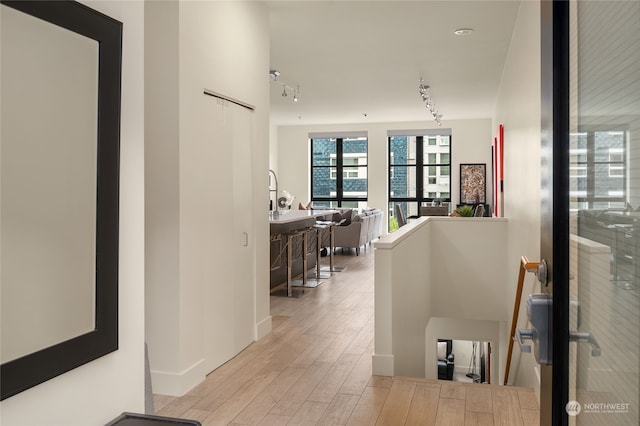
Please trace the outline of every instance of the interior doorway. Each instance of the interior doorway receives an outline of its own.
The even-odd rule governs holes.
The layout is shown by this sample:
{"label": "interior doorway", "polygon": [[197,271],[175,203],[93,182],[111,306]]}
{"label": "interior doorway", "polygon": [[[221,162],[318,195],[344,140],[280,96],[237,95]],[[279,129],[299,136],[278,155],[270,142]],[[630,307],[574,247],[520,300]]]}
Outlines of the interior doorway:
{"label": "interior doorway", "polygon": [[453,340],[451,339],[438,339],[437,344],[438,380],[448,380],[462,382],[491,384],[491,342],[487,341]]}

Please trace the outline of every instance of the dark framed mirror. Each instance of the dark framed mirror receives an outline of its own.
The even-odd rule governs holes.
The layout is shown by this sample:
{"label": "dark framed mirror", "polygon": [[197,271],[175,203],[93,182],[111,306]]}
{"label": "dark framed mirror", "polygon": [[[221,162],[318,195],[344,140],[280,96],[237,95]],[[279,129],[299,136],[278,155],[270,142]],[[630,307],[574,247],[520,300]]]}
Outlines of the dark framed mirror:
{"label": "dark framed mirror", "polygon": [[2,130],[0,233],[2,248],[0,254],[2,318],[0,382],[1,401],[118,349],[119,158],[122,49],[122,23],[79,3],[70,1],[0,1],[2,44]]}

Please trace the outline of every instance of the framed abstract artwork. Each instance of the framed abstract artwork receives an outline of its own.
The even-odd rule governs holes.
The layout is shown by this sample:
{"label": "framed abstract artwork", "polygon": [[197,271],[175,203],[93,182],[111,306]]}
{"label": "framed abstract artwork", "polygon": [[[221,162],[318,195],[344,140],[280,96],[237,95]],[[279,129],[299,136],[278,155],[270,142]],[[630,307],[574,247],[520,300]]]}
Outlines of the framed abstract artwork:
{"label": "framed abstract artwork", "polygon": [[482,204],[486,203],[486,164],[482,163],[480,164],[460,164],[460,204]]}

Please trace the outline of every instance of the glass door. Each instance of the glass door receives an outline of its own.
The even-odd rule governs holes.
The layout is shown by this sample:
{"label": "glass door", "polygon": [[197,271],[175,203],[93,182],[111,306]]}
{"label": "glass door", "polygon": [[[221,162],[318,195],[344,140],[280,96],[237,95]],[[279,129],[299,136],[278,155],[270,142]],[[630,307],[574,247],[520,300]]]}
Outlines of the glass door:
{"label": "glass door", "polygon": [[640,237],[640,1],[600,1],[572,0],[541,2],[542,100],[542,203],[541,256],[548,264],[547,283],[542,290],[552,295],[553,347],[552,363],[541,366],[541,425],[638,425],[640,400]]}
{"label": "glass door", "polygon": [[639,425],[640,311],[639,294],[640,244],[640,1],[583,1],[570,2],[569,176],[570,260],[569,293],[569,400],[565,408],[570,425]]}

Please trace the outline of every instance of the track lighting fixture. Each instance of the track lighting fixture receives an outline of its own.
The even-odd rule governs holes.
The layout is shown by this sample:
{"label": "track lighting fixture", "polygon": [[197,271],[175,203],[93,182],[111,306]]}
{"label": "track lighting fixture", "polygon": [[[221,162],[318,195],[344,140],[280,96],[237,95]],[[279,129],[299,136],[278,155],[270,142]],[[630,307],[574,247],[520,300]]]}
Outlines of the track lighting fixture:
{"label": "track lighting fixture", "polygon": [[280,71],[273,69],[275,70],[270,70],[269,74],[275,82],[280,74]]}
{"label": "track lighting fixture", "polygon": [[429,111],[433,118],[436,122],[438,126],[441,126],[441,122],[442,114],[439,113],[434,104],[430,96],[429,90],[430,86],[424,84],[423,80],[424,79],[420,78],[419,85],[419,92],[427,110]]}
{"label": "track lighting fixture", "polygon": [[278,79],[281,74],[281,72],[275,69],[270,69],[269,73],[272,82],[276,82],[277,84],[281,85],[283,89],[281,96],[284,97],[288,97],[288,91],[292,92],[293,96],[292,98],[293,102],[298,102],[300,98],[299,96],[300,92],[299,85],[294,88],[294,87]]}

